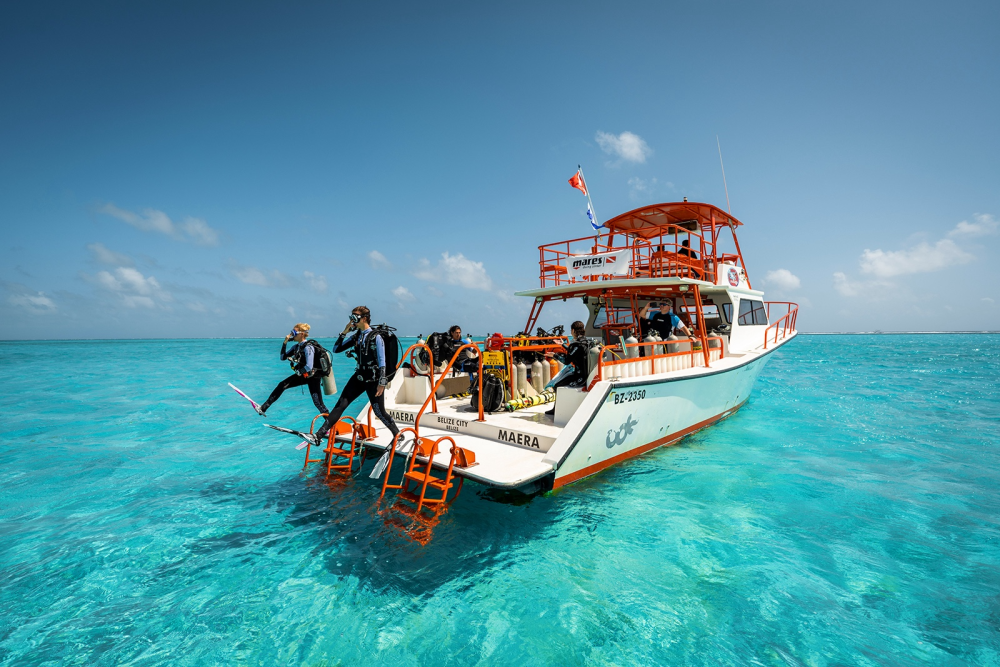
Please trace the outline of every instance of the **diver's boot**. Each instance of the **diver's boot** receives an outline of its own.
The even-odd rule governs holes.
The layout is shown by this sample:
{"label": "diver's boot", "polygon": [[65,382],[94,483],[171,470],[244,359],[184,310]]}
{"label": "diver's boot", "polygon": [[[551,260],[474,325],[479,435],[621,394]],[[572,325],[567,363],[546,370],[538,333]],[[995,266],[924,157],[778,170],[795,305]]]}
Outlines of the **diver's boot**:
{"label": "diver's boot", "polygon": [[263,405],[259,406],[252,404],[252,405],[259,416],[265,416],[266,411],[269,407],[269,403],[265,402]]}

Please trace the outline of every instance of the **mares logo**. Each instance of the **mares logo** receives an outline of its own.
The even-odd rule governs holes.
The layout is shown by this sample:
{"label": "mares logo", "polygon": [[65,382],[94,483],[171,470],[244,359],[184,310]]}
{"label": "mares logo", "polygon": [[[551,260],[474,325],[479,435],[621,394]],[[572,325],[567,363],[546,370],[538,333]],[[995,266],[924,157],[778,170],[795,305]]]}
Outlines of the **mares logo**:
{"label": "mares logo", "polygon": [[728,281],[730,285],[734,287],[738,286],[740,279],[739,272],[734,268],[730,268],[728,271]]}
{"label": "mares logo", "polygon": [[571,265],[572,269],[591,268],[600,268],[608,264],[614,263],[616,259],[615,257],[596,256],[596,257],[581,258],[573,261]]}

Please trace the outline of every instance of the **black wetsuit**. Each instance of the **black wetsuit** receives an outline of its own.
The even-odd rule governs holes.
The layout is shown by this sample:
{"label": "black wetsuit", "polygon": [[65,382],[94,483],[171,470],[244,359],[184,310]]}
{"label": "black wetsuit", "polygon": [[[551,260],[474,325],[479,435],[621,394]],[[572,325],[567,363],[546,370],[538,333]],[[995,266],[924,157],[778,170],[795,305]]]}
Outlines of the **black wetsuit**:
{"label": "black wetsuit", "polygon": [[272,404],[278,400],[285,390],[307,384],[315,406],[320,413],[326,413],[327,409],[323,400],[321,388],[322,378],[314,367],[316,361],[313,354],[306,354],[314,351],[306,347],[305,343],[293,345],[290,351],[286,349],[287,341],[283,341],[280,353],[281,360],[285,361],[291,358],[296,363],[293,374],[285,379],[277,385],[268,398],[261,406],[261,410],[265,412]]}
{"label": "black wetsuit", "polygon": [[380,386],[384,387],[387,383],[383,341],[370,327],[364,331],[353,333],[347,340],[342,333],[334,345],[333,352],[340,353],[353,347],[356,351],[358,364],[356,371],[341,392],[340,398],[320,429],[316,434],[318,440],[322,440],[341,417],[350,404],[362,394],[366,393],[375,415],[394,436],[400,431],[386,410],[384,402],[384,394],[376,395]]}
{"label": "black wetsuit", "polygon": [[567,345],[563,345],[564,353],[558,356],[560,360],[573,366],[574,372],[564,377],[555,384],[553,388],[564,387],[581,387],[586,383],[588,362],[589,342],[585,336],[578,336]]}

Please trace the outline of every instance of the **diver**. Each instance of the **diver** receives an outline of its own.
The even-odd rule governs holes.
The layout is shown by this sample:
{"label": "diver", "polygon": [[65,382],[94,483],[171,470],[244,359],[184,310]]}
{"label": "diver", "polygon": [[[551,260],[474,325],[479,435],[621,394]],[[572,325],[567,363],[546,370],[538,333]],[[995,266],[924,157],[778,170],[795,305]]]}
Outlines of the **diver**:
{"label": "diver", "polygon": [[[545,353],[546,358],[554,357],[566,365],[546,386],[546,389],[556,389],[560,387],[580,388],[586,384],[588,373],[588,356],[591,345],[591,341],[585,336],[585,326],[583,322],[578,320],[571,323],[571,331],[574,340],[563,346],[563,353]],[[555,415],[555,406],[544,414]]]}
{"label": "diver", "polygon": [[[328,352],[314,340],[307,340],[311,326],[306,323],[298,323],[284,339],[280,352],[280,360],[289,361],[294,373],[278,384],[267,399],[259,408],[255,407],[259,415],[264,416],[268,408],[279,399],[283,392],[290,388],[307,385],[315,406],[320,413],[326,413],[327,409],[323,401],[321,388],[322,378],[330,372],[329,359],[325,356]],[[287,349],[290,340],[294,340],[294,345]]]}
{"label": "diver", "polygon": [[341,417],[350,404],[363,393],[366,393],[375,415],[395,437],[400,432],[392,418],[385,409],[384,398],[384,391],[387,384],[385,346],[383,339],[370,325],[371,311],[363,305],[353,309],[349,322],[338,338],[333,348],[333,352],[338,353],[351,350],[357,361],[357,368],[354,374],[343,389],[336,405],[329,413],[321,428],[311,437],[316,445],[326,438],[329,432]]}
{"label": "diver", "polygon": [[[455,372],[467,372],[474,383],[475,381],[475,375],[478,370],[478,349],[474,348],[467,348],[453,366]],[[454,325],[447,330],[450,338],[449,342],[452,350],[456,350],[464,345],[472,343],[471,337],[462,338],[462,328],[458,325]]]}

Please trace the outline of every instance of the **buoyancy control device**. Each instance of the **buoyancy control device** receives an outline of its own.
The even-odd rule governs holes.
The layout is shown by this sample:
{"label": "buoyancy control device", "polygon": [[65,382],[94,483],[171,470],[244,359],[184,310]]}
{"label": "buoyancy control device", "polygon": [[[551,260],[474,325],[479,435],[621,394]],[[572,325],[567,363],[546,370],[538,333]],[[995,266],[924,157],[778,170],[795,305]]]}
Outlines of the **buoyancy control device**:
{"label": "buoyancy control device", "polygon": [[[501,379],[492,373],[484,372],[481,377],[483,392],[483,406],[484,412],[492,413],[498,411],[503,404],[505,395],[504,385]],[[471,399],[470,403],[473,408],[478,411],[479,399],[479,383],[477,382],[472,385]]]}
{"label": "buoyancy control device", "polygon": [[309,339],[303,343],[298,344],[294,352],[287,357],[293,372],[297,372],[299,367],[303,367],[305,363],[305,351],[306,347],[312,347],[313,351],[313,364],[314,376],[319,377],[325,377],[330,375],[332,367],[330,353],[315,340]]}
{"label": "buoyancy control device", "polygon": [[395,375],[399,361],[399,343],[394,328],[384,324],[380,324],[372,327],[362,343],[359,337],[365,332],[358,332],[355,347],[358,368],[357,373],[364,382],[375,382],[379,380],[379,368],[377,354],[376,336],[381,337],[383,342],[385,358],[385,376],[387,382],[391,382]]}

